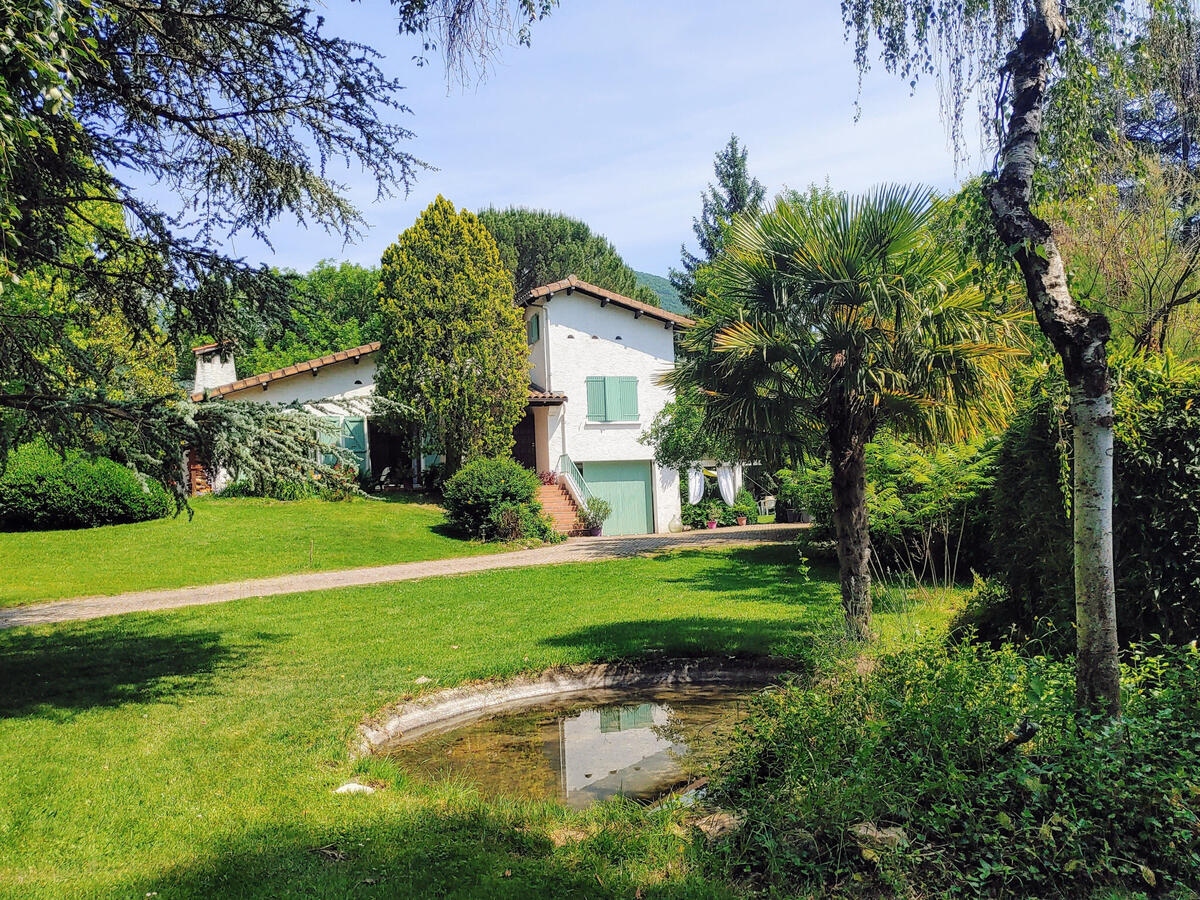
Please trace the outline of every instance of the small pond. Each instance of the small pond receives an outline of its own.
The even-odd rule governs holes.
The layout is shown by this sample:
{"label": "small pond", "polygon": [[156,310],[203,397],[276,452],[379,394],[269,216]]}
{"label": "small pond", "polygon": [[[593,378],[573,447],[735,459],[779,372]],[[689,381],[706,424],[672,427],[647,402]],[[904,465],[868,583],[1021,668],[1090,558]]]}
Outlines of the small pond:
{"label": "small pond", "polygon": [[704,775],[713,753],[746,713],[746,701],[754,689],[706,685],[669,689],[605,691],[548,700],[535,708],[484,718],[389,749],[387,754],[410,772],[432,779],[458,778],[475,785],[486,795],[530,798],[564,803],[574,809],[619,795],[641,802],[652,802]]}

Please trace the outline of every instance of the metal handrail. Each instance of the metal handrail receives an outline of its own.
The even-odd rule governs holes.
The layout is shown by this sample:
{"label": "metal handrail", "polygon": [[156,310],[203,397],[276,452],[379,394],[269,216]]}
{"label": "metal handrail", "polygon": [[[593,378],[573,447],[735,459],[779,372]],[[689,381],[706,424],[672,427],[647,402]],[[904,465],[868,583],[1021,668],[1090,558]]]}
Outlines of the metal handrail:
{"label": "metal handrail", "polygon": [[559,461],[559,472],[573,498],[581,509],[594,496],[578,468],[569,455],[563,454]]}

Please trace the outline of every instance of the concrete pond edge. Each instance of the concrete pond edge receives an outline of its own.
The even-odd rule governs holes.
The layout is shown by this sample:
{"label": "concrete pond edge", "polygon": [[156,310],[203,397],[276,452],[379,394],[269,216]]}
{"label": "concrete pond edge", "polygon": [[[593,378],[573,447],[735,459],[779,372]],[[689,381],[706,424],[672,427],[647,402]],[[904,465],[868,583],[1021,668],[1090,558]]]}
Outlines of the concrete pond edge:
{"label": "concrete pond edge", "polygon": [[517,711],[551,700],[605,690],[671,688],[686,685],[769,685],[796,668],[794,661],[757,657],[751,658],[730,656],[599,663],[558,667],[533,675],[523,675],[508,680],[471,683],[429,694],[385,709],[374,718],[359,725],[354,756],[366,756],[461,726],[478,718]]}

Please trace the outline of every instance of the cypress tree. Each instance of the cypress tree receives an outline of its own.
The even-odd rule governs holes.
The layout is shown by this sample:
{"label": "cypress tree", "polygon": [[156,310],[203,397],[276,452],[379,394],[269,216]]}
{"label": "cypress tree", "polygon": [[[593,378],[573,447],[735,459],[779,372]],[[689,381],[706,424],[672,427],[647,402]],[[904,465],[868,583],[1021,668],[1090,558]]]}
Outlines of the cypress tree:
{"label": "cypress tree", "polygon": [[409,229],[384,251],[381,263],[379,297],[382,326],[382,346],[379,360],[378,392],[405,411],[391,413],[392,423],[406,433],[424,435],[414,451],[430,450],[445,455],[447,476],[473,458],[506,454],[513,445],[513,431],[527,404],[529,366],[522,314],[513,303],[513,285],[492,236],[474,213],[456,208],[440,194]]}

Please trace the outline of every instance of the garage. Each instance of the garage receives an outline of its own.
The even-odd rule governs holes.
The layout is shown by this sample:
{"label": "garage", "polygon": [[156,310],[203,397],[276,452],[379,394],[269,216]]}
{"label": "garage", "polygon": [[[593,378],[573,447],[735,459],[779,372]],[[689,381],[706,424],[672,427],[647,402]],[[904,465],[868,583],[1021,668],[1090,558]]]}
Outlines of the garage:
{"label": "garage", "polygon": [[617,462],[587,462],[580,466],[584,478],[593,494],[609,502],[612,507],[612,514],[604,525],[603,534],[608,535],[628,535],[653,533],[652,467],[650,461],[621,461]]}

